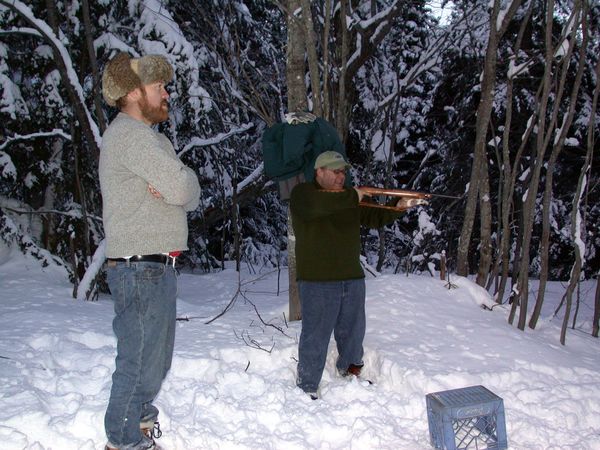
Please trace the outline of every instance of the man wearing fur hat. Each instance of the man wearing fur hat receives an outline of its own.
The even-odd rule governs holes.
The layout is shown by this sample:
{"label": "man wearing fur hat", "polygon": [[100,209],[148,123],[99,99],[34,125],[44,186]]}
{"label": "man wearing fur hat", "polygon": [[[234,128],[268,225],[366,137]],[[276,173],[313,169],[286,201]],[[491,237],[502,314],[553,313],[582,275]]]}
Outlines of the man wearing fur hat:
{"label": "man wearing fur hat", "polygon": [[133,58],[121,52],[106,65],[102,80],[103,95],[108,105],[117,107],[120,111],[103,135],[99,165],[99,173],[103,202],[103,221],[106,238],[107,280],[113,297],[115,313],[113,329],[117,338],[117,354],[109,402],[105,417],[105,426],[108,442],[105,449],[157,449],[154,438],[160,435],[157,418],[159,410],[152,404],[171,365],[176,319],[176,284],[175,259],[180,252],[187,249],[188,231],[186,213],[198,207],[200,190],[196,173],[180,161],[167,137],[151,127],[168,119],[168,95],[164,86],[172,79],[173,69],[165,57],[156,55]]}

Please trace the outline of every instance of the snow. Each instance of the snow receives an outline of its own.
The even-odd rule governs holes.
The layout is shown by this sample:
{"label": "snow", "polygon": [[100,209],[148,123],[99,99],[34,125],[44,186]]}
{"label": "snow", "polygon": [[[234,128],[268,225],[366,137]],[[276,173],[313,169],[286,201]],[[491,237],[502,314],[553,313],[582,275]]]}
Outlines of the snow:
{"label": "snow", "polygon": [[11,179],[16,179],[17,173],[16,167],[14,165],[9,155],[0,149],[0,178]]}
{"label": "snow", "polygon": [[[561,318],[549,319],[564,290],[559,283],[549,283],[547,306],[538,329],[522,332],[507,324],[508,307],[499,306],[490,311],[479,306],[493,304],[487,291],[464,278],[450,276],[454,288],[448,289],[445,282],[428,276],[384,275],[367,280],[367,335],[365,341],[365,375],[376,383],[338,378],[334,372],[335,347],[332,342],[318,401],[312,401],[294,386],[299,322],[286,323],[287,291],[277,292],[278,281],[285,286],[288,272],[241,273],[241,292],[230,311],[208,325],[204,324],[221,312],[237,291],[238,273],[231,269],[214,274],[182,274],[179,279],[178,312],[178,324],[173,366],[157,399],[163,436],[159,442],[165,449],[430,449],[425,398],[427,393],[481,384],[504,399],[509,447],[515,449],[598,449],[600,429],[600,392],[598,340],[589,336],[591,308],[581,308],[578,332],[569,330],[566,347],[558,343]],[[0,413],[0,441],[3,449],[102,449],[105,442],[103,417],[110,389],[116,343],[111,327],[113,312],[110,297],[102,294],[97,302],[75,301],[65,273],[52,266],[42,269],[38,262],[13,251],[11,259],[0,266],[0,378],[2,406]],[[585,283],[582,290],[587,305],[592,305],[594,285]]]}

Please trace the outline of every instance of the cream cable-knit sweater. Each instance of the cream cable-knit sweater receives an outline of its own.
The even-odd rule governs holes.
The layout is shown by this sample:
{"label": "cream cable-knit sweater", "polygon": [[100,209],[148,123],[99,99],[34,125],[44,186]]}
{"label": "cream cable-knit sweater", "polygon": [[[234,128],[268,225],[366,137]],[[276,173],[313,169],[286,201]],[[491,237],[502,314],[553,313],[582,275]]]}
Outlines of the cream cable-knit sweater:
{"label": "cream cable-knit sweater", "polygon": [[[106,256],[110,258],[161,253],[187,249],[188,230],[186,212],[194,210],[199,204],[200,188],[196,174],[180,161],[167,137],[155,131],[149,126],[124,113],[119,113],[103,135],[99,165],[99,175],[103,201],[103,218],[106,241]],[[150,184],[164,197],[158,200],[148,190]]]}

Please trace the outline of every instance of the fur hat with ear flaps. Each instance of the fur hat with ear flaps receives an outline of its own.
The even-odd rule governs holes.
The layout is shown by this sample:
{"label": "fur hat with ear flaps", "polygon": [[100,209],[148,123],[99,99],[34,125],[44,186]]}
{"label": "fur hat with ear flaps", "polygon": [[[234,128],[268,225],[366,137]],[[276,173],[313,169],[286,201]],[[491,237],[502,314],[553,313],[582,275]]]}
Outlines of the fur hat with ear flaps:
{"label": "fur hat with ear flaps", "polygon": [[104,98],[108,105],[115,106],[117,100],[135,89],[144,85],[160,81],[167,83],[173,78],[173,68],[164,56],[158,55],[147,55],[140,58],[132,58],[126,53],[120,52],[114,58],[107,63],[102,78],[102,91]]}

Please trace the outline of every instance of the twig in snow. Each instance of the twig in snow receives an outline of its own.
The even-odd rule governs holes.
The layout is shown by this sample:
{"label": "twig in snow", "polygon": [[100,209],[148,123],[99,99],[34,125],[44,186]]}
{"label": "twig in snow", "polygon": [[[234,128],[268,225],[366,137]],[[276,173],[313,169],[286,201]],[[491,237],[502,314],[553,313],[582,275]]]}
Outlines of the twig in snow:
{"label": "twig in snow", "polygon": [[[283,329],[282,327],[275,325],[271,323],[268,323],[264,321],[256,306],[249,298],[244,295],[244,293],[240,293],[245,300],[249,303],[251,304],[255,311],[262,324],[266,326],[272,327],[274,328],[287,337],[291,338]],[[286,329],[287,327],[287,321],[286,323]]]}
{"label": "twig in snow", "polygon": [[198,319],[205,319],[208,317],[204,316],[185,316],[183,317],[178,317],[177,316],[176,321],[185,321],[187,322],[191,320]]}
{"label": "twig in snow", "polygon": [[[252,338],[246,330],[242,331],[241,335],[238,335],[234,329],[234,333],[237,338],[241,340],[249,347],[264,351],[270,354],[274,348],[275,344],[273,341],[271,348],[267,349],[260,344],[259,342]],[[251,363],[248,363],[248,367],[249,365]]]}
{"label": "twig in snow", "polygon": [[14,362],[18,364],[19,363],[23,364],[26,366],[28,366],[42,370],[47,370],[46,368],[39,364],[33,363],[26,361],[15,360],[15,359],[9,357],[3,356],[0,355],[0,359],[3,359],[8,360]]}

